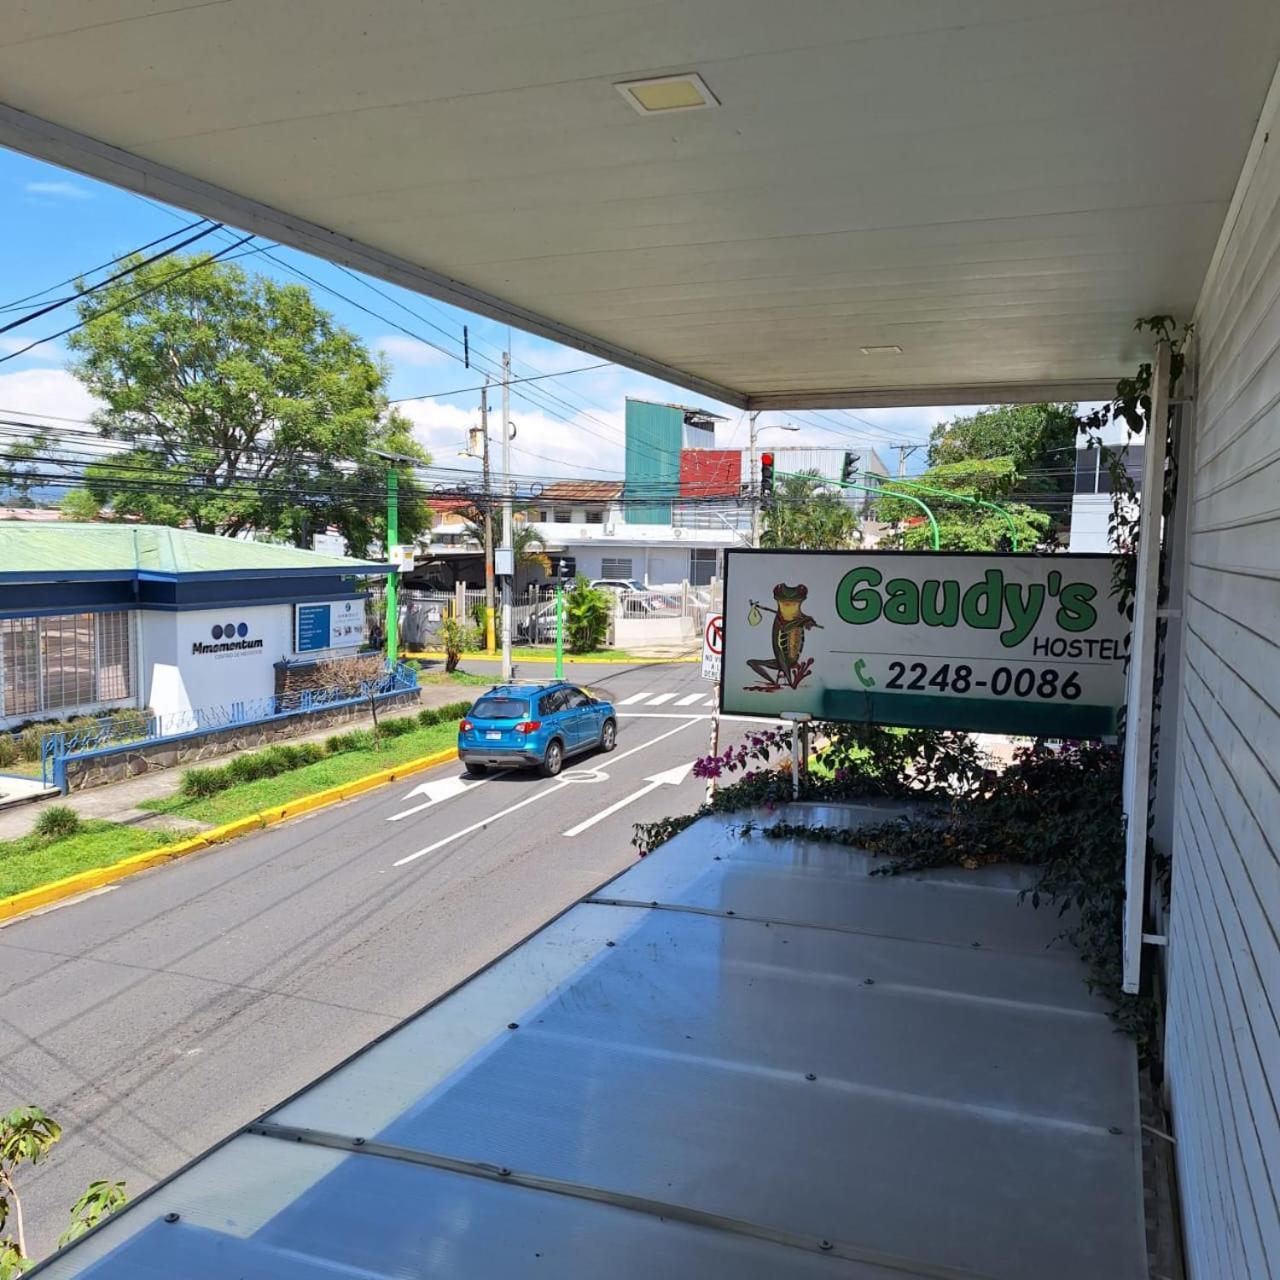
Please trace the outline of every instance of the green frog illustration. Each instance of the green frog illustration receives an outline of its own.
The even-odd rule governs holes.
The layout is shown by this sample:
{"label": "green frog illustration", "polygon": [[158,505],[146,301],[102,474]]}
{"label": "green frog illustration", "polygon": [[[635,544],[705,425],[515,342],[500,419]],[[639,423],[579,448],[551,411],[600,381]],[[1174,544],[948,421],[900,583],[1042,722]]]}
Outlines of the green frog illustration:
{"label": "green frog illustration", "polygon": [[801,660],[805,631],[814,627],[821,629],[821,624],[804,612],[802,607],[808,593],[807,585],[789,586],[781,582],[773,588],[772,594],[776,607],[765,606],[754,600],[749,601],[748,624],[758,625],[764,612],[775,614],[771,630],[773,658],[748,660],[747,666],[766,683],[747,687],[747,691],[777,691],[785,686],[794,689],[809,675],[813,665],[813,658]]}

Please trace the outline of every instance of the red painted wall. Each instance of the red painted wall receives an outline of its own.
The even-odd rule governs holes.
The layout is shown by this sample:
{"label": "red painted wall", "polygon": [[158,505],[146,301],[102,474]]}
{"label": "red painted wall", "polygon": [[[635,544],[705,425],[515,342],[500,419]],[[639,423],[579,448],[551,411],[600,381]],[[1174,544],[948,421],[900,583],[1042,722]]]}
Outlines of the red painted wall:
{"label": "red painted wall", "polygon": [[742,456],[739,450],[682,450],[680,458],[679,483],[679,496],[688,499],[737,496],[742,482]]}

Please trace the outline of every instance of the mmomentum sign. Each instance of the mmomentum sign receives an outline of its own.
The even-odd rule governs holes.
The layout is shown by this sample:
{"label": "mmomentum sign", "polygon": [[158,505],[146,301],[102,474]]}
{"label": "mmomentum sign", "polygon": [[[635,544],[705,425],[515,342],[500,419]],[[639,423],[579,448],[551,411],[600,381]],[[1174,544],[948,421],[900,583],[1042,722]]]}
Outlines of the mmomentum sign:
{"label": "mmomentum sign", "polygon": [[1034,555],[948,553],[731,551],[726,556],[721,709],[727,713],[776,715],[784,711],[808,712],[816,719],[1058,737],[1113,735],[1125,696],[1124,649],[1128,626],[1110,595],[1114,558],[1107,555]]}

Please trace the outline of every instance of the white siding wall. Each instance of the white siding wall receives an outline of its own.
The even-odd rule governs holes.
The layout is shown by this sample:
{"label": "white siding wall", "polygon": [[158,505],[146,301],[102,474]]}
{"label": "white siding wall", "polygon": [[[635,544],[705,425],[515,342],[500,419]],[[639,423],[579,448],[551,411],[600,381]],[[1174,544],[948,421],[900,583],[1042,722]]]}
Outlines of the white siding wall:
{"label": "white siding wall", "polygon": [[1280,117],[1275,90],[1258,132],[1256,165],[1246,167],[1239,206],[1234,207],[1200,303],[1197,397],[1183,660],[1170,938],[1167,1054],[1190,1268],[1196,1280],[1229,1280],[1280,1275],[1280,647],[1280,159]]}

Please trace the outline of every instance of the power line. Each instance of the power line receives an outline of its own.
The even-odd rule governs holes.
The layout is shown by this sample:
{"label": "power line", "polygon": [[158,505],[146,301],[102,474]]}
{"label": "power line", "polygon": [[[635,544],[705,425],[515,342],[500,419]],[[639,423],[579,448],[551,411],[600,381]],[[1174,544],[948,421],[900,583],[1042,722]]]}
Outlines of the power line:
{"label": "power line", "polygon": [[134,249],[120,255],[85,271],[77,273],[57,283],[1,306],[0,313],[15,310],[33,300],[57,289],[73,284],[78,280],[92,275],[106,268],[137,254],[142,253],[155,246],[193,229],[208,220],[202,217]]}
{"label": "power line", "polygon": [[[389,399],[387,404],[399,404],[422,400],[435,399],[472,392],[484,391],[494,385],[493,382],[465,387],[425,393],[418,395]],[[535,382],[608,367],[611,362],[601,362],[576,368],[509,379],[507,385],[513,386],[519,383]]]}
{"label": "power line", "polygon": [[39,345],[59,339],[83,327],[92,321],[116,311],[164,287],[176,280],[223,257],[234,249],[254,238],[250,232],[225,249],[198,260],[149,287],[66,328],[56,333],[35,340],[14,352],[0,358],[0,365],[17,358]]}
{"label": "power line", "polygon": [[153,263],[171,255],[210,234],[223,225],[219,223],[199,231],[174,245],[167,247],[148,258],[111,276],[76,294],[63,297],[0,327],[1,335],[63,307],[70,302],[86,298],[117,281]]}

